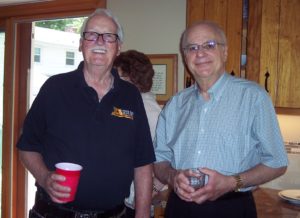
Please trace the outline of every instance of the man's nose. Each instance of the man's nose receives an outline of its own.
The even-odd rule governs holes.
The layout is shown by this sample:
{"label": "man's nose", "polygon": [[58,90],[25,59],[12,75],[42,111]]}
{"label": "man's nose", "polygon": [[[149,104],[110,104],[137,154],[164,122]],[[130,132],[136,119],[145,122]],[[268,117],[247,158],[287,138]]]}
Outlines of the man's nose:
{"label": "man's nose", "polygon": [[101,45],[105,43],[104,38],[103,40],[103,35],[99,35],[96,41],[98,43],[96,44],[101,44]]}
{"label": "man's nose", "polygon": [[199,48],[196,53],[197,56],[204,56],[202,55],[206,54],[206,50],[204,48],[200,47]]}

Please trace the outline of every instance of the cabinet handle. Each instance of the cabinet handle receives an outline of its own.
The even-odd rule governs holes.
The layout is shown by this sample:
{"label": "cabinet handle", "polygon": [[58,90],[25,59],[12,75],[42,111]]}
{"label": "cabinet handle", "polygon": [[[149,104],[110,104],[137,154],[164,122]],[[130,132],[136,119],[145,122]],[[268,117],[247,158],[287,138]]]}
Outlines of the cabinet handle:
{"label": "cabinet handle", "polygon": [[268,85],[268,79],[270,75],[268,71],[265,73],[265,89],[269,94]]}
{"label": "cabinet handle", "polygon": [[235,76],[235,74],[233,70],[232,70],[230,74],[231,76]]}

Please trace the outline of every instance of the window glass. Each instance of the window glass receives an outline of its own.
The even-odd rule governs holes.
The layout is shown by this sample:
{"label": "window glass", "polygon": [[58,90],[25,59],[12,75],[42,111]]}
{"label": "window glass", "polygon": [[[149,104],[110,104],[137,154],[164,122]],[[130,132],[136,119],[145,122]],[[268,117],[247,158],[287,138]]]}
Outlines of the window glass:
{"label": "window glass", "polygon": [[72,52],[67,51],[66,54],[66,65],[74,65],[75,54],[76,53]]}
{"label": "window glass", "polygon": [[37,63],[41,62],[41,48],[34,48],[34,62],[38,62]]}

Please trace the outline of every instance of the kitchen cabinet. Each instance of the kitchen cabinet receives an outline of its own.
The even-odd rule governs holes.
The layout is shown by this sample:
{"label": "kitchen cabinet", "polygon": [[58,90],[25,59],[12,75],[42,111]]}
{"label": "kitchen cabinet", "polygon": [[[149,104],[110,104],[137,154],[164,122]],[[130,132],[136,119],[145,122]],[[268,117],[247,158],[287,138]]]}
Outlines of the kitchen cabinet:
{"label": "kitchen cabinet", "polygon": [[[239,77],[241,73],[241,64],[242,42],[242,23],[243,15],[242,17],[243,7],[243,0],[187,0],[187,26],[189,26],[196,21],[201,20],[211,20],[217,22],[224,30],[226,34],[228,42],[229,49],[228,58],[226,66],[226,71],[231,73]],[[189,82],[188,74],[185,72],[185,83]]]}
{"label": "kitchen cabinet", "polygon": [[277,112],[292,113],[299,114],[300,110],[300,63],[299,59],[300,55],[300,4],[300,0],[249,0],[249,12],[247,38],[247,58],[246,77],[259,83],[268,91],[276,108]]}

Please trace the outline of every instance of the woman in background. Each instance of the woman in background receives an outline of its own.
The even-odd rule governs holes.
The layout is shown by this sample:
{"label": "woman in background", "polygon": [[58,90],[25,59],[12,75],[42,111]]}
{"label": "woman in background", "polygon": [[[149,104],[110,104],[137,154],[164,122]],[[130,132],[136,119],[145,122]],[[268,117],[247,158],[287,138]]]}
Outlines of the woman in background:
{"label": "woman in background", "polygon": [[[143,53],[139,52],[135,50],[129,50],[125,52],[121,52],[119,56],[115,59],[114,66],[118,71],[120,78],[129,82],[133,84],[138,88],[141,93],[149,124],[152,138],[154,140],[156,125],[161,108],[157,102],[155,95],[150,91],[152,86],[153,82],[154,71],[151,63],[148,57]],[[132,182],[129,197],[125,199],[125,204],[127,208],[126,218],[134,218],[134,207],[135,203],[134,196],[134,186]],[[160,190],[167,188],[154,177],[153,182],[153,198]],[[152,206],[151,211],[153,217],[153,208]]]}

